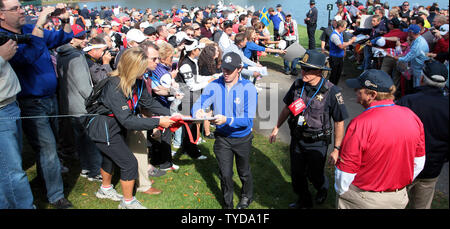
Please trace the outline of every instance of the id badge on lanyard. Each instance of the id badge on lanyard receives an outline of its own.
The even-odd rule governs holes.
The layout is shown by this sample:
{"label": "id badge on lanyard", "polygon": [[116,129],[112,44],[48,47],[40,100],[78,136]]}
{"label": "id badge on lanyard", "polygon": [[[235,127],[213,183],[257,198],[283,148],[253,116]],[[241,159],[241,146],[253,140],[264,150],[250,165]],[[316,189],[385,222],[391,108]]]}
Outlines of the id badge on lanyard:
{"label": "id badge on lanyard", "polygon": [[306,125],[305,117],[303,115],[299,115],[302,114],[306,107],[306,106],[302,98],[299,98],[290,105],[289,108],[293,115],[295,116],[299,116],[298,119],[298,126],[302,126]]}

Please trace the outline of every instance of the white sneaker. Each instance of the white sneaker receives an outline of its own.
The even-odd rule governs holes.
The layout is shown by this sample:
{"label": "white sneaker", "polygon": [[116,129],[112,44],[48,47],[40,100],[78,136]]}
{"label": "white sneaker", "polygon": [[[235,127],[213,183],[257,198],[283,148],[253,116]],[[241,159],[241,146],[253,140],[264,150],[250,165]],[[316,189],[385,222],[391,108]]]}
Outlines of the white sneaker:
{"label": "white sneaker", "polygon": [[135,197],[131,202],[132,203],[126,204],[125,201],[123,199],[121,200],[119,206],[118,204],[118,209],[148,209],[140,203]]}
{"label": "white sneaker", "polygon": [[179,149],[180,147],[180,145],[173,145],[174,150],[175,149]]}
{"label": "white sneaker", "polygon": [[91,181],[102,182],[102,177],[100,174],[94,177],[88,177],[88,181]]}
{"label": "white sneaker", "polygon": [[113,184],[112,186],[111,184],[112,188],[108,190],[105,190],[100,187],[99,189],[96,193],[96,197],[102,199],[109,199],[115,201],[120,201],[123,199],[123,195],[118,194],[116,190],[113,188]]}
{"label": "white sneaker", "polygon": [[81,170],[80,175],[82,177],[87,178],[90,171],[88,170]]}
{"label": "white sneaker", "polygon": [[177,151],[172,150],[171,153],[172,157],[174,157],[177,153]]}
{"label": "white sneaker", "polygon": [[175,171],[179,169],[179,166],[175,164],[172,164],[172,166],[168,168],[162,169],[159,170],[166,171],[171,170]]}
{"label": "white sneaker", "polygon": [[195,159],[198,160],[203,160],[207,159],[207,156],[202,155],[197,158]]}

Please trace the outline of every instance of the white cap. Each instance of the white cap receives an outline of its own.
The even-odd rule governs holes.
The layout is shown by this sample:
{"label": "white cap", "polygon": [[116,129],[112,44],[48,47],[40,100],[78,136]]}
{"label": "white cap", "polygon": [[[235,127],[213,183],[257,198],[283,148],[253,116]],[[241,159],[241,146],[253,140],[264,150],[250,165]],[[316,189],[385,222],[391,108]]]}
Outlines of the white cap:
{"label": "white cap", "polygon": [[83,49],[84,52],[88,52],[93,49],[99,48],[103,48],[108,46],[104,44],[89,44],[84,48]]}
{"label": "white cap", "polygon": [[141,30],[136,29],[132,29],[126,33],[126,38],[128,42],[133,41],[138,42],[136,43],[140,43],[142,42],[147,38]]}
{"label": "white cap", "polygon": [[117,21],[112,21],[111,24],[112,28],[114,26],[120,26],[120,23],[116,22]]}
{"label": "white cap", "polygon": [[449,31],[449,24],[445,24],[441,26],[440,25],[439,31],[442,36],[447,34]]}
{"label": "white cap", "polygon": [[376,41],[376,45],[379,47],[384,47],[386,43],[386,40],[382,37],[381,37]]}
{"label": "white cap", "polygon": [[205,45],[204,43],[199,43],[197,40],[188,38],[186,40],[190,41],[193,43],[189,45],[185,45],[185,49],[186,51],[190,51],[194,50],[198,48],[198,49],[202,49],[206,46]]}
{"label": "white cap", "polygon": [[179,32],[178,32],[175,34],[176,38],[176,42],[178,46],[184,39],[188,39],[189,38],[187,34],[185,32],[181,31]]}
{"label": "white cap", "polygon": [[339,21],[343,19],[342,18],[340,15],[336,15],[334,18],[335,21]]}
{"label": "white cap", "polygon": [[148,21],[144,21],[146,22],[141,23],[139,27],[142,29],[144,29],[150,26],[150,23]]}

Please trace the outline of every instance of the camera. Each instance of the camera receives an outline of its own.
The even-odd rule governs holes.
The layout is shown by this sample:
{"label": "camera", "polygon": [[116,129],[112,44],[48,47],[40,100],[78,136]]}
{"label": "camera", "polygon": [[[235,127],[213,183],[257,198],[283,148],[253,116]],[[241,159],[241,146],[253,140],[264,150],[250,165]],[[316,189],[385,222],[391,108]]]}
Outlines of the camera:
{"label": "camera", "polygon": [[112,56],[118,56],[116,55],[120,52],[117,51],[114,51],[110,49],[108,50],[107,50],[110,54]]}
{"label": "camera", "polygon": [[0,32],[0,46],[5,44],[10,39],[15,41],[19,44],[29,43],[31,39],[31,34],[9,34],[5,32]]}
{"label": "camera", "polygon": [[60,15],[65,13],[66,11],[66,9],[64,8],[56,8],[50,15],[50,17],[58,17]]}

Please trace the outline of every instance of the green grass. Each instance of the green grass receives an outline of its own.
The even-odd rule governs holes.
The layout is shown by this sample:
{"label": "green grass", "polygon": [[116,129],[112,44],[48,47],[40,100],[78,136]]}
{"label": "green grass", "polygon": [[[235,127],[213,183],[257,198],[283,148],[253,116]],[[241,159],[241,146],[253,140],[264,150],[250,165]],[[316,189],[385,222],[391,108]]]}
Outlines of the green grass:
{"label": "green grass", "polygon": [[[186,155],[177,154],[174,158],[174,163],[181,166],[177,172],[170,171],[162,177],[152,178],[155,182],[152,186],[164,191],[159,195],[151,195],[136,193],[136,198],[142,202],[144,206],[153,209],[221,209],[222,195],[218,173],[218,165],[213,152],[213,139],[199,145],[203,155],[209,156],[206,160],[197,161],[193,160]],[[254,201],[249,209],[287,209],[289,204],[297,199],[292,190],[290,174],[289,147],[286,143],[279,142],[272,144],[268,144],[268,138],[259,134],[255,133],[250,159],[251,169],[254,181]],[[66,196],[74,205],[78,209],[117,209],[118,202],[107,200],[102,200],[95,197],[95,193],[101,183],[95,182],[90,182],[85,178],[79,176],[80,168],[77,159],[71,160],[65,160],[65,165],[71,169],[69,173],[63,175]],[[42,182],[37,178],[32,154],[28,146],[25,146],[24,159],[25,164],[35,200],[35,205],[40,209],[52,208],[47,202],[45,195],[45,188]],[[327,200],[324,204],[314,207],[318,209],[335,209],[334,172],[334,168],[326,167],[325,172],[329,179],[330,187]],[[431,208],[440,209],[449,209],[448,199],[441,193],[437,192]],[[234,166],[234,205],[238,204],[241,184]],[[116,173],[112,182],[121,194],[120,182]],[[310,185],[310,192],[315,196],[315,189]]]}

